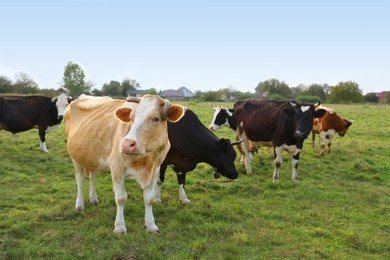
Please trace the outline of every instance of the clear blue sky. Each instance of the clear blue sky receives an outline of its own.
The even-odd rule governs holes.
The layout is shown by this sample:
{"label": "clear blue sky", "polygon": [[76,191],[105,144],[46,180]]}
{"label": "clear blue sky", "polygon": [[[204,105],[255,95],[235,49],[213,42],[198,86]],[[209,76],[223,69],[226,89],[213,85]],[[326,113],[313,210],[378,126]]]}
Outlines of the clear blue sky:
{"label": "clear blue sky", "polygon": [[193,91],[205,91],[231,87],[241,91],[253,91],[259,82],[274,78],[283,81],[292,87],[302,84],[320,83],[334,85],[341,81],[355,81],[363,92],[390,90],[390,1],[310,0],[274,0],[270,1],[254,0],[221,1],[205,0],[56,0],[9,0],[0,2],[0,74],[13,80],[15,73],[24,72],[31,76],[42,88],[58,88],[63,76],[64,68],[69,61],[79,64],[86,74],[86,79],[95,83],[94,88],[101,88],[103,84],[113,80],[121,81],[125,78],[135,79],[141,84],[141,88],[174,89],[184,86]]}

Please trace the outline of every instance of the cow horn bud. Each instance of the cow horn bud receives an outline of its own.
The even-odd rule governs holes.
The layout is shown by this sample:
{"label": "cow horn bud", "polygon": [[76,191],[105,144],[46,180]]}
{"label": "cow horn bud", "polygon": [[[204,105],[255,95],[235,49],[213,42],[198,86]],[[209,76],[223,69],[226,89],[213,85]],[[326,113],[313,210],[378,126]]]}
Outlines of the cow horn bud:
{"label": "cow horn bud", "polygon": [[132,97],[130,96],[126,98],[127,103],[128,102],[131,102],[140,103],[141,99],[137,97]]}
{"label": "cow horn bud", "polygon": [[165,101],[164,106],[162,112],[162,120],[165,121],[168,119],[168,110],[170,106],[170,104],[169,100],[165,99],[163,100]]}
{"label": "cow horn bud", "polygon": [[241,144],[243,140],[241,138],[241,140],[231,143],[232,146],[236,145]]}

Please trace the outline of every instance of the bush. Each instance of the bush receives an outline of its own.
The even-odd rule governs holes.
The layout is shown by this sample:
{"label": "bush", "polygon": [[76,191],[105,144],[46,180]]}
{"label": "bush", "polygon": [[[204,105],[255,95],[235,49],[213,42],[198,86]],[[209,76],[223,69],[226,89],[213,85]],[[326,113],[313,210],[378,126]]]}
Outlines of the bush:
{"label": "bush", "polygon": [[321,99],[317,96],[303,95],[299,96],[298,97],[297,95],[296,100],[300,102],[316,103]]}

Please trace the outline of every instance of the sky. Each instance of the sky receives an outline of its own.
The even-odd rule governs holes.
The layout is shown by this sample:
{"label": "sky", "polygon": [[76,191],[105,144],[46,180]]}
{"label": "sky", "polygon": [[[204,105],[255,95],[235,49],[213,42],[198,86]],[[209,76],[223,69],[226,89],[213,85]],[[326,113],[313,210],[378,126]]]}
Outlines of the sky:
{"label": "sky", "polygon": [[61,86],[65,67],[68,62],[77,63],[85,73],[85,79],[94,83],[94,88],[98,89],[112,80],[121,81],[127,78],[138,81],[142,89],[154,88],[158,90],[175,89],[184,86],[194,92],[232,88],[236,90],[253,92],[260,82],[270,79],[277,79],[293,87],[303,84],[328,84],[333,86],[340,82],[352,81],[357,83],[363,94],[390,90],[390,1],[382,0],[363,1],[359,0],[269,0],[236,0],[84,0],[2,0],[0,4],[0,74],[13,80],[16,73],[25,72],[42,88],[57,88]]}

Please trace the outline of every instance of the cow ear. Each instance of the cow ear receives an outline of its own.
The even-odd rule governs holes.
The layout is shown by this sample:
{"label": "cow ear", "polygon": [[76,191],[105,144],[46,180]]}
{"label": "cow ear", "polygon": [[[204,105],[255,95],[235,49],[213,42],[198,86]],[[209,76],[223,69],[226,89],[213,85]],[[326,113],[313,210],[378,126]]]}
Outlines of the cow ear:
{"label": "cow ear", "polygon": [[323,116],[324,116],[327,111],[324,109],[321,109],[314,111],[314,113],[313,117],[318,118],[322,117]]}
{"label": "cow ear", "polygon": [[288,108],[284,108],[282,111],[283,114],[288,117],[294,117],[296,113],[294,109]]}
{"label": "cow ear", "polygon": [[132,108],[125,106],[123,107],[121,107],[115,110],[115,115],[117,119],[123,122],[127,122],[126,123],[130,122],[130,114],[132,110]]}
{"label": "cow ear", "polygon": [[180,120],[184,115],[185,113],[186,107],[183,106],[178,104],[172,104],[168,109],[168,120],[171,122],[176,122]]}
{"label": "cow ear", "polygon": [[220,145],[223,150],[227,150],[228,149],[228,145],[230,145],[230,140],[222,138],[221,137],[219,144],[220,142]]}

